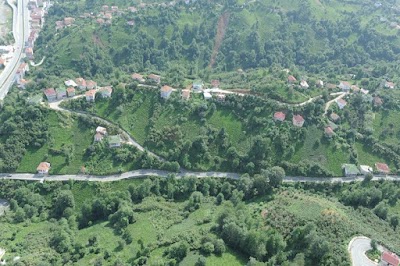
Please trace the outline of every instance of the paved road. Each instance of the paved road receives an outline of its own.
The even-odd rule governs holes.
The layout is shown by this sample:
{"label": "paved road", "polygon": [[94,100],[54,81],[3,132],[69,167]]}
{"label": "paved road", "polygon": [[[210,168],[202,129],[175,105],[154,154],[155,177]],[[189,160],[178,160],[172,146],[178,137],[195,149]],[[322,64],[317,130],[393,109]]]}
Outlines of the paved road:
{"label": "paved road", "polygon": [[1,101],[7,94],[11,86],[14,82],[14,77],[24,55],[23,50],[24,44],[27,37],[28,32],[28,28],[27,28],[29,16],[27,10],[27,4],[25,0],[18,0],[17,8],[11,1],[12,0],[7,0],[7,3],[12,7],[13,11],[13,33],[15,41],[15,49],[13,57],[8,63],[5,68],[0,75],[0,97]]}
{"label": "paved road", "polygon": [[[325,106],[324,113],[324,115],[326,115],[329,108],[331,104],[342,98],[346,95],[348,94],[345,92],[338,92],[340,93],[336,93],[337,97],[332,100],[328,101]],[[330,95],[334,95],[333,93]]]}
{"label": "paved road", "polygon": [[[352,266],[377,266],[378,264],[372,261],[366,256],[366,252],[371,249],[371,239],[363,236],[358,236],[360,237],[356,237],[351,240],[348,246],[348,252],[350,253],[352,264]],[[378,251],[379,249],[382,253],[384,249],[382,246],[378,245]]]}

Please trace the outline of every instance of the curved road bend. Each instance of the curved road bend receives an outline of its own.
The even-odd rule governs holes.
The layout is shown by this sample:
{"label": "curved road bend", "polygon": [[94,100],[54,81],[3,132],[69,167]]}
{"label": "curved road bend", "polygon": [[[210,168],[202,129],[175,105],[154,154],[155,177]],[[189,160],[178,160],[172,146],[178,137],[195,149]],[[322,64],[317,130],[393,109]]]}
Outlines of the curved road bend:
{"label": "curved road bend", "polygon": [[[352,264],[352,266],[377,266],[378,264],[372,261],[366,256],[366,252],[371,249],[371,239],[363,236],[357,236],[359,237],[354,237],[350,242],[348,246],[348,252],[350,253]],[[382,252],[385,250],[382,246],[378,245],[378,250]]]}

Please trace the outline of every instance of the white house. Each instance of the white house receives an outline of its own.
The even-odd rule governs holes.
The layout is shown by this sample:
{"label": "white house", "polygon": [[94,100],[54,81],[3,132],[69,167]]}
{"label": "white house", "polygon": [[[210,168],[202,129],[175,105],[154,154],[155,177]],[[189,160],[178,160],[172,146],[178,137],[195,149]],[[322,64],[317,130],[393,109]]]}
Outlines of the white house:
{"label": "white house", "polygon": [[208,92],[204,92],[203,95],[205,100],[207,100],[212,99],[212,95]]}
{"label": "white house", "polygon": [[365,174],[371,173],[373,172],[373,168],[367,165],[361,165],[360,164],[359,169],[362,175],[367,175]]}
{"label": "white house", "polygon": [[306,82],[308,81],[303,80],[300,82],[300,86],[305,89],[308,89],[309,87],[308,83]]}

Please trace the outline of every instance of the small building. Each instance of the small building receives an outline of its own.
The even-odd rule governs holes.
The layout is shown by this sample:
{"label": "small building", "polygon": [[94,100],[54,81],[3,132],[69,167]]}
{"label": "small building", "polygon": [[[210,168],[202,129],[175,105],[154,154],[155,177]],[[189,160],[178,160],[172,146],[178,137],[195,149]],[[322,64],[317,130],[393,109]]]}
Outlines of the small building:
{"label": "small building", "polygon": [[321,88],[324,87],[324,82],[321,80],[317,80],[315,84],[317,88]]}
{"label": "small building", "polygon": [[67,96],[70,97],[76,96],[75,95],[75,88],[73,87],[68,87],[67,90]]}
{"label": "small building", "polygon": [[378,173],[384,174],[388,174],[390,173],[390,169],[387,164],[383,163],[375,163],[375,167]]}
{"label": "small building", "polygon": [[347,102],[343,99],[338,99],[336,102],[339,108],[339,109],[343,109],[347,104]]}
{"label": "small building", "polygon": [[67,97],[67,95],[66,88],[64,87],[58,87],[56,90],[57,95],[57,99],[61,99]]}
{"label": "small building", "polygon": [[384,87],[390,89],[394,89],[395,88],[395,84],[392,82],[386,81],[384,85]]}
{"label": "small building", "polygon": [[308,83],[306,82],[308,81],[302,80],[300,83],[301,88],[306,89],[310,88],[309,87]]}
{"label": "small building", "polygon": [[38,174],[48,174],[51,167],[50,163],[46,162],[42,162],[38,165],[37,170]]}
{"label": "small building", "polygon": [[203,90],[204,84],[201,80],[195,80],[192,84],[192,86],[193,90],[198,91],[199,91]]}
{"label": "small building", "polygon": [[160,83],[161,79],[161,77],[159,75],[151,74],[149,76],[148,74],[148,79],[149,79],[154,82],[158,84]]}
{"label": "small building", "polygon": [[64,81],[65,86],[70,87],[77,87],[77,86],[76,82],[70,79],[71,80]]}
{"label": "small building", "polygon": [[75,81],[76,83],[78,88],[82,90],[86,90],[87,88],[86,80],[80,77],[78,79],[77,77]]}
{"label": "small building", "polygon": [[340,81],[340,85],[339,83],[338,88],[339,88],[343,91],[345,92],[349,92],[351,87],[350,83],[346,81]]}
{"label": "small building", "polygon": [[217,95],[217,101],[222,102],[224,102],[226,98],[226,95],[222,93],[218,94]]}
{"label": "small building", "polygon": [[95,142],[99,142],[103,140],[104,136],[103,134],[97,132],[96,134],[95,132],[94,139]]}
{"label": "small building", "polygon": [[167,85],[163,85],[165,86],[162,86],[160,92],[161,98],[166,99],[168,99],[170,96],[172,92],[173,88]]}
{"label": "small building", "polygon": [[182,90],[181,96],[183,100],[189,100],[190,98],[191,91],[189,89],[186,89]]}
{"label": "small building", "polygon": [[44,90],[44,93],[46,97],[49,102],[55,101],[57,98],[57,94],[55,90],[53,89],[55,88],[48,88]]}
{"label": "small building", "polygon": [[32,60],[34,58],[33,55],[33,51],[32,47],[28,47],[25,49],[25,53],[28,58],[28,59]]}
{"label": "small building", "polygon": [[99,126],[96,128],[96,133],[99,133],[103,135],[107,135],[107,129],[103,127]]}
{"label": "small building", "polygon": [[377,107],[382,106],[383,102],[383,100],[378,96],[377,96],[373,98],[373,103],[375,107]]}
{"label": "small building", "polygon": [[68,27],[72,25],[74,23],[75,19],[76,18],[69,17],[65,17],[63,22],[64,24],[64,26]]}
{"label": "small building", "polygon": [[400,262],[400,261],[399,257],[395,254],[389,251],[383,251],[381,255],[381,263],[378,265],[387,266],[399,266]]}
{"label": "small building", "polygon": [[87,82],[86,80],[86,88],[90,90],[92,89],[96,89],[97,88],[97,84],[96,82],[92,80],[88,80]]}
{"label": "small building", "polygon": [[205,100],[208,100],[212,99],[212,95],[208,92],[206,90],[203,94]]}
{"label": "small building", "polygon": [[294,115],[292,121],[294,126],[301,127],[302,127],[305,121],[304,118],[300,115]]}
{"label": "small building", "polygon": [[107,86],[100,88],[98,91],[100,94],[102,98],[110,98],[112,94],[113,89],[112,88],[111,86]]}
{"label": "small building", "polygon": [[288,83],[290,84],[294,84],[297,80],[293,75],[289,75],[287,79]]}
{"label": "small building", "polygon": [[367,165],[360,165],[359,168],[361,174],[364,175],[368,174],[369,173],[373,173],[373,171],[372,167],[371,167]]}
{"label": "small building", "polygon": [[220,81],[218,80],[212,80],[211,83],[211,87],[214,88],[219,88],[220,84]]}
{"label": "small building", "polygon": [[85,95],[87,101],[90,102],[94,102],[95,100],[96,90],[90,90],[86,92]]}
{"label": "small building", "polygon": [[362,94],[367,95],[369,92],[370,91],[362,88],[361,87],[360,91]]}
{"label": "small building", "polygon": [[121,137],[118,135],[111,135],[113,136],[109,136],[108,140],[109,144],[110,149],[111,148],[116,147],[120,147],[121,145]]}
{"label": "small building", "polygon": [[344,171],[345,176],[356,176],[360,174],[360,173],[356,165],[354,164],[344,164],[343,163],[342,168]]}
{"label": "small building", "polygon": [[144,76],[138,73],[133,73],[131,76],[133,80],[135,80],[141,83],[145,82],[145,79],[142,77]]}
{"label": "small building", "polygon": [[274,120],[277,121],[283,122],[284,121],[286,116],[285,113],[281,112],[275,112],[274,115]]}
{"label": "small building", "polygon": [[328,126],[326,128],[325,126],[324,132],[325,136],[329,138],[332,138],[334,134],[334,129],[333,131],[332,127]]}
{"label": "small building", "polygon": [[356,93],[360,92],[360,88],[358,86],[354,85],[351,86],[351,91],[355,93]]}
{"label": "small building", "polygon": [[23,79],[21,79],[17,81],[18,87],[18,88],[23,89],[27,88],[25,87],[29,82],[30,81]]}

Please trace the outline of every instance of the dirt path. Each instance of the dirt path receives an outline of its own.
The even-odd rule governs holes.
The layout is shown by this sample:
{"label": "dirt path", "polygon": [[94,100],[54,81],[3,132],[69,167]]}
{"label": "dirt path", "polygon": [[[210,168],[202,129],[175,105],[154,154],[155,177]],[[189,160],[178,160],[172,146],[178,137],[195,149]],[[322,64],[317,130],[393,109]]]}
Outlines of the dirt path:
{"label": "dirt path", "polygon": [[225,12],[227,13],[222,14],[218,21],[217,30],[214,46],[210,60],[210,62],[209,67],[212,68],[215,62],[217,56],[224,37],[229,21],[229,13]]}

